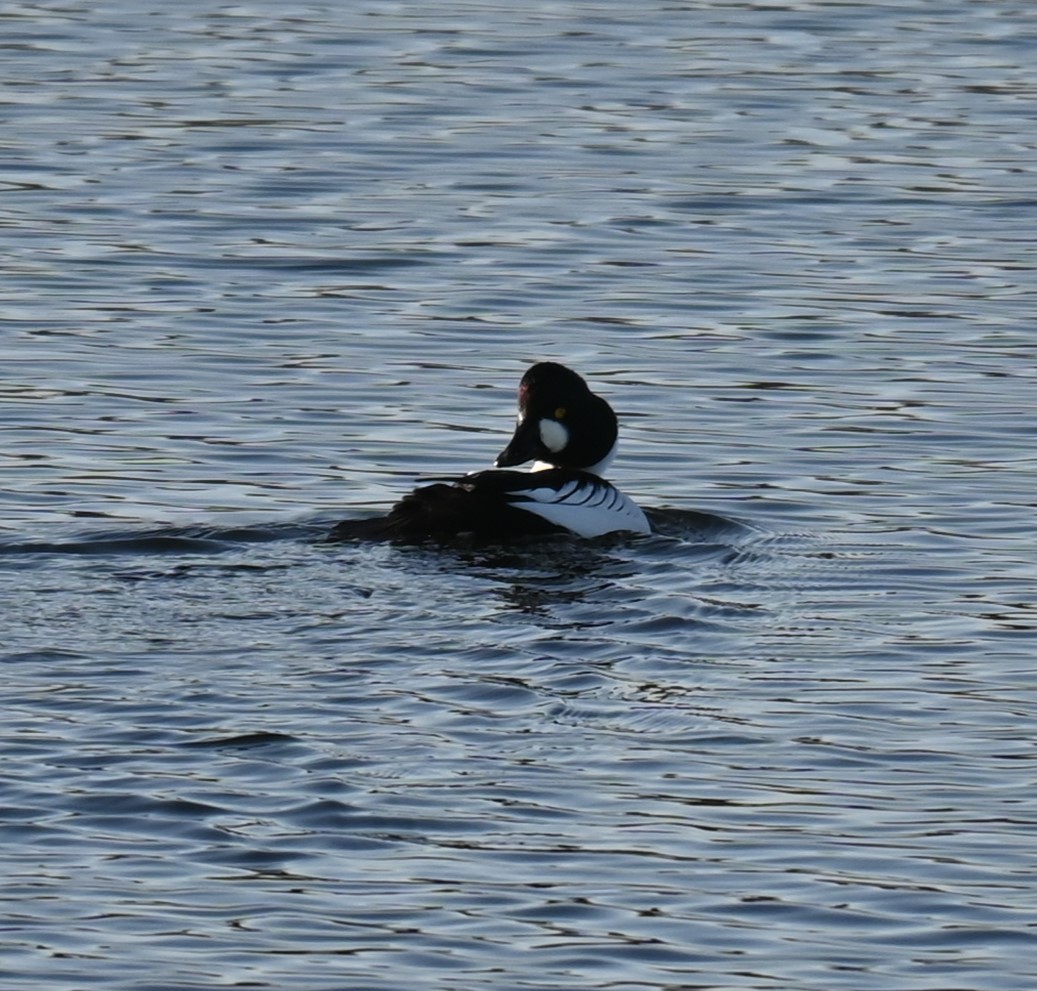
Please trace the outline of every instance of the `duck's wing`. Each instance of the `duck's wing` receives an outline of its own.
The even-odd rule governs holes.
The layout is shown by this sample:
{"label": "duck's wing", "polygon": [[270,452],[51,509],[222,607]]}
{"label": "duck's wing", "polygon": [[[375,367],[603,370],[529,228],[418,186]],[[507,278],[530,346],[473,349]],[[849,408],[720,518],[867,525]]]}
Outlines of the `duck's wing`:
{"label": "duck's wing", "polygon": [[508,489],[508,498],[512,505],[581,537],[593,537],[615,532],[651,533],[650,524],[641,508],[614,486],[595,475],[562,468],[520,475],[523,484]]}
{"label": "duck's wing", "polygon": [[391,540],[406,541],[467,535],[493,540],[567,532],[584,538],[615,532],[649,533],[651,528],[642,510],[611,484],[591,474],[568,469],[552,469],[533,473],[491,469],[417,488],[395,505],[387,516],[373,519],[345,521],[334,527],[330,540]]}

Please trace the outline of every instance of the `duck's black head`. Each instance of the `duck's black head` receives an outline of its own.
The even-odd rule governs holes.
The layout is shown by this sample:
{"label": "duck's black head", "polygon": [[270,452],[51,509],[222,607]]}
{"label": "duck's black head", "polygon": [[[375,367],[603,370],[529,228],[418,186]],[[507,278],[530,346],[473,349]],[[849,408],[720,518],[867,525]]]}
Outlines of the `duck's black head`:
{"label": "duck's black head", "polygon": [[501,468],[514,466],[533,460],[548,466],[574,468],[601,474],[612,455],[618,437],[618,424],[614,412],[605,400],[593,394],[581,376],[561,364],[543,361],[530,367],[521,380],[518,392],[518,423],[512,439],[496,460],[495,466]]}

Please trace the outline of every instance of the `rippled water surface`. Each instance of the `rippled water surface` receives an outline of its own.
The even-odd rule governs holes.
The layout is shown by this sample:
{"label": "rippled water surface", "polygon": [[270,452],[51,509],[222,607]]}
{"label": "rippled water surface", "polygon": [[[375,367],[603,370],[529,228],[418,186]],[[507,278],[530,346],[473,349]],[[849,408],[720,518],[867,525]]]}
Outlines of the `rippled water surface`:
{"label": "rippled water surface", "polygon": [[[211,4],[71,1],[0,6],[0,305],[2,309],[0,588],[4,726],[0,738],[0,985],[6,991],[137,991],[249,987],[296,991],[673,991],[688,988],[848,991],[1025,991],[1037,986],[1037,869],[1034,263],[1037,222],[1036,11],[1010,0],[676,2]],[[322,540],[335,519],[374,514],[425,476],[485,467],[511,433],[516,382],[528,362],[549,357],[575,366],[620,410],[624,444],[613,478],[660,521],[652,537],[495,548],[335,545]]]}

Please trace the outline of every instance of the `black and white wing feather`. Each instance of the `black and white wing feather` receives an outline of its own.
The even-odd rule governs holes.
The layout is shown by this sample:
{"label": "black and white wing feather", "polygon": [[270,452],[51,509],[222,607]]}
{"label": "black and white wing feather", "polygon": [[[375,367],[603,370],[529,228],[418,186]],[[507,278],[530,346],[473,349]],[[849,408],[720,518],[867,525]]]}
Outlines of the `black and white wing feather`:
{"label": "black and white wing feather", "polygon": [[593,537],[615,532],[649,533],[651,529],[643,510],[610,483],[592,474],[559,469],[530,473],[522,476],[524,484],[508,493],[511,504],[581,537]]}

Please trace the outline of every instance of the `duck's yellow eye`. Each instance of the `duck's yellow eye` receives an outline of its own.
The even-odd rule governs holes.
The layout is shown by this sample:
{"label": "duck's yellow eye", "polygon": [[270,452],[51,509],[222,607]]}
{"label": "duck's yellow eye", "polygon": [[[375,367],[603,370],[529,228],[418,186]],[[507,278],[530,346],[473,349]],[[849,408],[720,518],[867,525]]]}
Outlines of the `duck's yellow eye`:
{"label": "duck's yellow eye", "polygon": [[564,419],[567,412],[566,408],[562,407],[558,407],[554,412],[554,419],[559,420]]}

